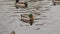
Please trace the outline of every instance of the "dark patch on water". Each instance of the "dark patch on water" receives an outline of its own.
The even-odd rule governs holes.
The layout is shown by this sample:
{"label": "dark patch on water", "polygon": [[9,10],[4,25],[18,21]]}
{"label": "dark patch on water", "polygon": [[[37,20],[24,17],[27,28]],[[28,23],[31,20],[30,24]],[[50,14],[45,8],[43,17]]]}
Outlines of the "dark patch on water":
{"label": "dark patch on water", "polygon": [[16,13],[30,13],[28,12],[13,12]]}
{"label": "dark patch on water", "polygon": [[40,18],[36,18],[33,20],[40,20]]}
{"label": "dark patch on water", "polygon": [[28,26],[30,25],[26,25],[24,26]]}
{"label": "dark patch on water", "polygon": [[43,24],[35,24],[35,26],[43,26]]}
{"label": "dark patch on water", "polygon": [[42,11],[42,13],[48,13],[43,11]]}
{"label": "dark patch on water", "polygon": [[28,25],[20,25],[21,27],[26,26],[30,26]]}
{"label": "dark patch on water", "polygon": [[46,9],[46,11],[50,10],[51,9]]}
{"label": "dark patch on water", "polygon": [[23,27],[23,25],[19,25],[22,27]]}
{"label": "dark patch on water", "polygon": [[36,15],[42,15],[39,13],[37,13],[31,12]]}
{"label": "dark patch on water", "polygon": [[40,30],[40,28],[36,28],[35,30]]}
{"label": "dark patch on water", "polygon": [[4,12],[7,13],[11,13],[9,12]]}
{"label": "dark patch on water", "polygon": [[32,22],[35,23],[39,21],[37,21]]}
{"label": "dark patch on water", "polygon": [[22,11],[27,11],[25,10],[19,10]]}
{"label": "dark patch on water", "polygon": [[45,23],[41,24],[35,24],[35,26],[43,26]]}
{"label": "dark patch on water", "polygon": [[41,16],[44,17],[48,17],[46,16]]}

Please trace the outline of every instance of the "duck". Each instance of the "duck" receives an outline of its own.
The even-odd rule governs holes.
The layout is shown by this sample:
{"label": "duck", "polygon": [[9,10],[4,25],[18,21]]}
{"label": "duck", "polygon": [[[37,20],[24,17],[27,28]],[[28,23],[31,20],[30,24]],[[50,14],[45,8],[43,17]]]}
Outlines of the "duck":
{"label": "duck", "polygon": [[15,31],[12,31],[11,34],[16,34]]}
{"label": "duck", "polygon": [[28,4],[26,3],[28,2],[20,1],[19,2],[15,4],[16,8],[20,8],[18,7],[22,8],[26,8]]}
{"label": "duck", "polygon": [[29,14],[30,22],[29,22],[31,26],[33,24],[34,18],[32,14]]}
{"label": "duck", "polygon": [[31,25],[33,24],[34,18],[32,14],[27,15],[25,16],[26,15],[21,15],[21,21],[28,23]]}

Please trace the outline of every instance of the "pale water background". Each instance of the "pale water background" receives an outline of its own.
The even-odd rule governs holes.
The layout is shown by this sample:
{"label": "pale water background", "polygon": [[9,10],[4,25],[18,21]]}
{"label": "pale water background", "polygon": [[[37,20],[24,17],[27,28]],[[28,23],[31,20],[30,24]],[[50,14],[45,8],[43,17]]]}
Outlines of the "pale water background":
{"label": "pale water background", "polygon": [[[15,31],[16,32],[16,34],[60,34],[60,5],[56,5],[56,6],[54,6],[52,5],[52,2],[48,2],[46,1],[46,2],[40,2],[40,5],[39,4],[38,5],[33,3],[33,2],[28,2],[28,6],[29,6],[29,8],[22,9],[22,8],[17,9],[14,7],[14,1],[9,1],[9,0],[0,0],[0,34],[11,34],[12,31]],[[28,12],[29,13],[28,11],[31,11],[34,10],[37,11],[37,13],[42,14],[37,16],[37,18],[39,18],[39,20],[36,20],[36,22],[32,26],[29,26],[29,24],[28,23],[25,23],[19,20],[20,19],[20,15],[24,13],[20,13],[20,12]],[[36,8],[40,8],[38,10],[36,10]],[[33,4],[33,5],[32,4]],[[32,6],[33,6],[33,7]],[[38,7],[37,7],[38,6]],[[19,13],[18,13],[19,12]],[[33,12],[32,12],[33,13]]]}

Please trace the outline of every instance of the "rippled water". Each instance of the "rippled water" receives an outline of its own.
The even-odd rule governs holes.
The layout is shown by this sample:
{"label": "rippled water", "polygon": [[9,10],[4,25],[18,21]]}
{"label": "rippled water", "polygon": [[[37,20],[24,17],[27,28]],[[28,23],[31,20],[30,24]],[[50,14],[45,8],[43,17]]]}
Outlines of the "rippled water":
{"label": "rippled water", "polygon": [[[58,9],[60,8],[55,6],[51,7],[52,3],[49,2],[51,1],[47,2],[43,2],[45,1],[39,2],[28,2],[28,8],[22,8],[16,9],[14,6],[14,1],[10,2],[12,1],[5,0],[7,1],[3,0],[1,1],[0,2],[0,34],[9,34],[13,31],[14,31],[18,34],[41,34],[39,33],[44,34],[50,34],[48,33],[54,34],[55,32],[55,31],[58,31],[58,32],[56,32],[57,33],[59,33],[59,31],[60,30],[55,30],[57,29],[57,27],[54,26],[58,26],[58,28],[59,29],[59,25],[58,22],[59,24],[59,19],[58,19],[60,16],[59,17],[59,12],[55,12],[53,12],[57,10],[55,9],[53,8],[58,8],[57,11]],[[26,23],[19,20],[21,16],[19,15],[24,14],[28,14],[31,13],[35,16],[37,17],[34,17],[38,19],[34,21],[36,22],[31,26],[30,27],[29,23]],[[56,14],[58,13],[58,15]],[[57,19],[57,17],[58,17],[58,18]],[[58,21],[56,21],[56,20],[57,20]],[[57,25],[56,23],[57,22]],[[54,28],[55,28],[56,29],[54,29]]]}

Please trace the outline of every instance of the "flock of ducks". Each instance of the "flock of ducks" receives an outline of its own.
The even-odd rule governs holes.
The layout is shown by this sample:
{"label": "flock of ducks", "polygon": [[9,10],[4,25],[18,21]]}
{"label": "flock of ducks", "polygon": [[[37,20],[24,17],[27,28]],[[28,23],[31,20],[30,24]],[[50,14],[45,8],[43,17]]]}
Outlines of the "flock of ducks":
{"label": "flock of ducks", "polygon": [[[22,14],[24,15],[21,15],[21,21],[28,23],[30,23],[30,25],[32,25],[34,20],[33,14],[26,15]],[[15,5],[16,9],[23,8],[27,8],[28,7],[28,3],[24,1],[22,1],[16,0],[16,1]],[[56,6],[56,2],[54,1],[52,1],[54,6],[55,4]],[[32,1],[33,0],[31,0],[31,1]]]}
{"label": "flock of ducks", "polygon": [[[21,17],[21,21],[25,22],[26,23],[30,23],[28,24],[33,25],[34,19],[35,19],[33,14],[22,14]],[[15,5],[16,9],[23,8],[27,8],[28,7],[28,3],[24,1],[22,1],[16,0],[16,1]],[[15,31],[12,31],[11,34],[16,34]],[[52,1],[54,6],[55,4],[56,6],[56,2]],[[33,0],[31,0],[31,1],[32,1]]]}
{"label": "flock of ducks", "polygon": [[[28,24],[33,25],[34,18],[33,14],[21,14],[20,17],[21,15],[21,19],[20,20],[26,23],[30,23]],[[16,9],[23,8],[27,8],[28,6],[27,2],[16,0],[16,1],[15,5]],[[16,34],[16,32],[14,31],[12,31],[11,34]]]}
{"label": "flock of ducks", "polygon": [[[21,20],[22,22],[29,23],[30,25],[34,25],[33,24],[34,19],[33,14],[25,14],[27,15],[23,14],[22,13],[20,21]],[[16,1],[15,5],[16,9],[23,8],[27,8],[28,7],[28,3],[24,1],[22,1],[16,0]]]}

